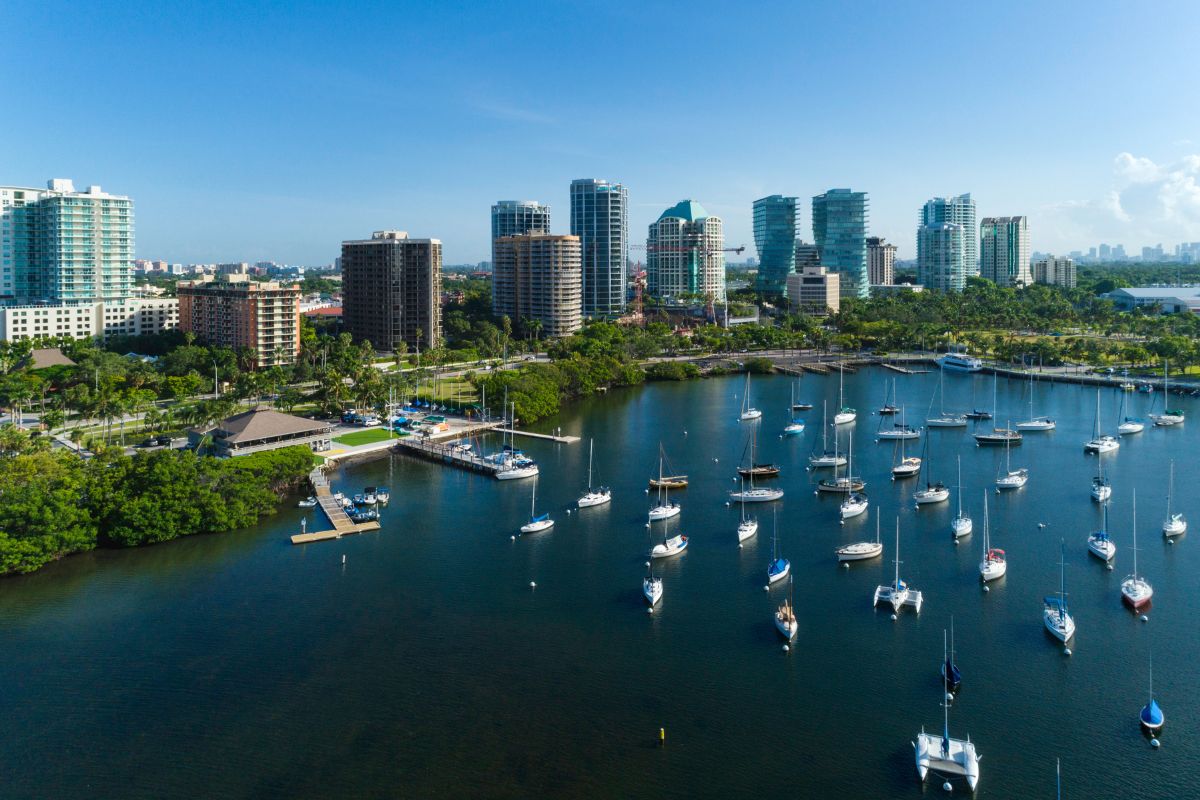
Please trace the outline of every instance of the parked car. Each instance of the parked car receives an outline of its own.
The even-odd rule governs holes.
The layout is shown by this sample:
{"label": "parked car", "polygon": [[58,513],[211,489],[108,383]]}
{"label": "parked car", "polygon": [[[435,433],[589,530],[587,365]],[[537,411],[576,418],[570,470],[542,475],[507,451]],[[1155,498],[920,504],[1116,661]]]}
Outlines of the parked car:
{"label": "parked car", "polygon": [[172,443],[172,437],[165,435],[160,435],[155,438],[155,443],[159,446],[166,447],[170,447]]}

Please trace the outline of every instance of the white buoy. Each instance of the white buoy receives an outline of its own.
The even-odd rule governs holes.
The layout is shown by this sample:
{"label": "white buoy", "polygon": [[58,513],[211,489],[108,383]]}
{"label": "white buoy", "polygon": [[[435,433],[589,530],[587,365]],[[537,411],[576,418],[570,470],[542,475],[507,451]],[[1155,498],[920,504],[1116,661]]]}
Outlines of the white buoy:
{"label": "white buoy", "polygon": [[644,493],[648,494],[649,490],[648,488],[644,490]]}
{"label": "white buoy", "polygon": [[1109,564],[1106,564],[1106,570],[1109,571],[1113,571],[1114,567],[1111,563],[1107,563]]}
{"label": "white buoy", "polygon": [[537,585],[536,582],[532,581],[530,583],[530,587],[531,589],[535,589]]}
{"label": "white buoy", "polygon": [[789,645],[785,643],[782,647],[783,652],[788,652],[791,650],[790,649]]}
{"label": "white buoy", "polygon": [[947,692],[945,696],[945,700],[948,705],[953,703],[954,699],[955,699],[953,693]]}
{"label": "white buoy", "polygon": [[1174,545],[1174,539],[1168,538],[1168,540],[1167,540],[1169,545]]}
{"label": "white buoy", "polygon": [[730,507],[731,506],[731,502],[730,501],[726,501],[725,505],[726,507]]}
{"label": "white buoy", "polygon": [[646,562],[644,562],[644,566],[648,568],[650,567],[650,562],[648,561]]}
{"label": "white buoy", "polygon": [[743,549],[744,545],[741,543],[739,543],[738,546],[739,549]]}
{"label": "white buoy", "polygon": [[764,585],[764,591],[769,591],[769,583],[768,585]]}
{"label": "white buoy", "polygon": [[650,528],[651,526],[651,525],[648,521],[645,526],[646,528]]}
{"label": "white buoy", "polygon": [[957,538],[958,537],[954,538],[953,543],[956,547],[959,543],[959,542]]}
{"label": "white buoy", "polygon": [[847,562],[843,562],[842,566],[843,566],[844,569],[848,569],[850,568],[850,564]]}
{"label": "white buoy", "polygon": [[688,431],[684,430],[683,433],[686,437],[688,435]]}
{"label": "white buoy", "polygon": [[511,535],[510,538],[511,541],[515,541],[516,537],[515,535]]}
{"label": "white buoy", "polygon": [[568,509],[566,513],[567,513],[568,517],[572,513],[570,509]]}
{"label": "white buoy", "polygon": [[990,593],[990,589],[985,583],[982,588],[983,593]]}
{"label": "white buoy", "polygon": [[845,520],[843,519],[841,519],[839,523],[842,526],[846,525],[845,524]]}
{"label": "white buoy", "polygon": [[1038,523],[1038,527],[1039,529],[1043,529],[1047,527],[1047,523]]}
{"label": "white buoy", "polygon": [[1157,738],[1151,738],[1150,743],[1152,748],[1159,748],[1161,743]]}
{"label": "white buoy", "polygon": [[719,463],[719,459],[715,458],[713,459],[714,463]]}
{"label": "white buoy", "polygon": [[347,559],[345,554],[343,554],[341,559],[341,563],[344,564],[345,564]]}
{"label": "white buoy", "polygon": [[653,612],[653,607],[648,607],[646,612],[652,614]]}
{"label": "white buoy", "polygon": [[1144,623],[1148,622],[1149,620],[1148,616],[1146,615],[1140,615],[1140,620]]}
{"label": "white buoy", "polygon": [[891,616],[891,620],[893,620],[894,621],[898,619],[898,617],[894,612]]}
{"label": "white buoy", "polygon": [[947,792],[952,792],[952,786],[950,782],[946,781],[944,783],[942,788]]}
{"label": "white buoy", "polygon": [[1068,656],[1072,656],[1072,651],[1069,647],[1065,647],[1064,650],[1064,655]]}

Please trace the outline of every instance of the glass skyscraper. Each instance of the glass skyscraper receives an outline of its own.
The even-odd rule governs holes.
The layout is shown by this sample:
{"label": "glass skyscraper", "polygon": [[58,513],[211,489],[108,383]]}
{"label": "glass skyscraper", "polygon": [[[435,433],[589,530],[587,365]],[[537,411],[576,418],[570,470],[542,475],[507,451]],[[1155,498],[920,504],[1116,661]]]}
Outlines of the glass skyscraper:
{"label": "glass skyscraper", "polygon": [[624,313],[626,302],[626,266],[628,258],[628,196],[625,186],[598,179],[578,179],[571,182],[570,233],[580,238],[583,270],[582,290],[583,294],[582,310],[585,317],[619,316]]}
{"label": "glass skyscraper", "polygon": [[794,248],[797,224],[797,198],[774,195],[753,201],[753,231],[759,262],[755,286],[756,291],[767,294],[781,295],[785,292],[787,276],[795,271],[795,257]]}
{"label": "glass skyscraper", "polygon": [[868,201],[866,192],[854,192],[849,189],[832,189],[823,194],[813,197],[812,215],[813,235],[821,255],[821,265],[840,274],[840,297],[868,298],[869,284],[866,238]]}
{"label": "glass skyscraper", "polygon": [[1011,287],[1028,285],[1033,282],[1030,264],[1030,250],[1027,218],[1023,216],[983,218],[980,228],[980,275],[994,282],[998,285]]}
{"label": "glass skyscraper", "polygon": [[[975,204],[969,193],[954,197],[934,198],[926,202],[922,209],[918,234],[918,272],[920,282],[929,288],[947,291],[963,291],[967,277],[978,275],[978,243],[976,237],[976,213]],[[962,242],[952,242],[953,235],[944,226],[959,226]],[[934,248],[943,248],[940,252]]]}

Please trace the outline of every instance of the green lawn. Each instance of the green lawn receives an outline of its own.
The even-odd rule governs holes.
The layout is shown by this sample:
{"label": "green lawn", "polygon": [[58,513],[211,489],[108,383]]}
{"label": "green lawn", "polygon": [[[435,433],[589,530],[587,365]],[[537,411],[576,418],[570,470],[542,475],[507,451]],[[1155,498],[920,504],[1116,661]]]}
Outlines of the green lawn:
{"label": "green lawn", "polygon": [[393,438],[386,427],[376,427],[353,432],[334,438],[333,441],[348,446],[355,446],[382,441]]}

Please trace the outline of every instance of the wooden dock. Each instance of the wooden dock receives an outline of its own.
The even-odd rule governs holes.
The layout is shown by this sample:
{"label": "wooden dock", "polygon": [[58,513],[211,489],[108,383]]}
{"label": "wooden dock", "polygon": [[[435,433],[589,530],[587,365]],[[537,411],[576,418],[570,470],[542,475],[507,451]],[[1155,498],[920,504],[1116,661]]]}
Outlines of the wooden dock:
{"label": "wooden dock", "polygon": [[396,448],[401,451],[433,461],[454,466],[471,471],[494,476],[501,471],[500,465],[485,459],[471,451],[463,451],[455,448],[453,444],[427,440],[411,437],[399,441]]}
{"label": "wooden dock", "polygon": [[825,365],[816,363],[808,363],[800,365],[803,370],[810,373],[821,375],[828,375],[830,371]]}
{"label": "wooden dock", "polygon": [[531,437],[554,441],[560,443],[566,443],[570,444],[580,441],[580,437],[569,435],[557,435],[538,433],[507,428],[497,429],[502,433]]}
{"label": "wooden dock", "polygon": [[321,469],[317,467],[309,475],[320,508],[325,514],[333,527],[329,529],[293,535],[290,539],[293,544],[305,544],[313,542],[339,538],[343,536],[381,529],[378,520],[364,523],[354,523],[333,496],[326,477]]}
{"label": "wooden dock", "polygon": [[918,372],[924,373],[926,370],[919,371],[903,367],[887,362],[880,362],[880,366],[886,369],[905,375],[911,375],[918,374]]}

